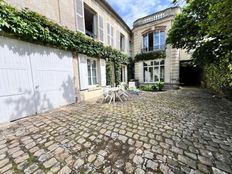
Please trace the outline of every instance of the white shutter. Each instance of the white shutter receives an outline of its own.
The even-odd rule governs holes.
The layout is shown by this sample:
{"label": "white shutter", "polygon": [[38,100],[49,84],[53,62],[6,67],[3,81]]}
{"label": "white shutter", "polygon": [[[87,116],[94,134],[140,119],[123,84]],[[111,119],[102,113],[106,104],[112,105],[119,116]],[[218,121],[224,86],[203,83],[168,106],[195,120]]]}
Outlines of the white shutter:
{"label": "white shutter", "polygon": [[88,87],[88,75],[87,60],[87,56],[82,54],[79,54],[79,69],[80,73],[79,71],[80,77],[80,86],[81,90],[87,89]]}
{"label": "white shutter", "polygon": [[99,15],[99,40],[103,42],[104,42],[104,28],[103,17]]}
{"label": "white shutter", "polygon": [[114,47],[114,29],[112,25],[111,28],[111,46]]}
{"label": "white shutter", "polygon": [[116,47],[119,51],[120,49],[120,33],[117,29],[116,36]]}
{"label": "white shutter", "polygon": [[126,37],[125,40],[125,48],[124,46],[125,50],[125,51],[123,52],[128,53],[128,51],[129,47],[128,49],[129,44],[128,43],[129,41]]}
{"label": "white shutter", "polygon": [[108,45],[111,45],[111,34],[110,25],[111,24],[107,23],[107,41]]}
{"label": "white shutter", "polygon": [[77,25],[77,29],[82,32],[85,33],[85,29],[84,16],[84,5],[83,0],[76,0],[76,17]]}
{"label": "white shutter", "polygon": [[106,63],[105,59],[100,59],[100,77],[101,81],[100,79],[101,85],[102,86],[106,86]]}

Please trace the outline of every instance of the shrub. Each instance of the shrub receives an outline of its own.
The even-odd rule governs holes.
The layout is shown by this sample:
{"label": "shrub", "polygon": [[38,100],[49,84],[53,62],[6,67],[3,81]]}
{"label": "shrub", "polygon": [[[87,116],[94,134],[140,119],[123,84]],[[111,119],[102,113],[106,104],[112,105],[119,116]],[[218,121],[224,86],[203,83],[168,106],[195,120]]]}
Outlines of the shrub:
{"label": "shrub", "polygon": [[156,91],[157,89],[155,85],[146,84],[141,86],[140,85],[140,89],[144,91]]}
{"label": "shrub", "polygon": [[158,91],[162,91],[162,90],[164,87],[164,82],[160,81],[159,81],[157,82],[156,82],[155,86]]}

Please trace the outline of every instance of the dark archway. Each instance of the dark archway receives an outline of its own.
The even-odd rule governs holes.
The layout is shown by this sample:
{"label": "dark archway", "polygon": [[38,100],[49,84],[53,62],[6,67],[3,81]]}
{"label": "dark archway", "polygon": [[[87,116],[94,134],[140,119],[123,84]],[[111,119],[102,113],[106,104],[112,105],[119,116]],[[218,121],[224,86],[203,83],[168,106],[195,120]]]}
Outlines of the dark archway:
{"label": "dark archway", "polygon": [[186,61],[180,61],[180,84],[184,86],[199,86],[201,85],[202,75],[202,70],[201,68],[194,65],[192,60],[188,60]]}

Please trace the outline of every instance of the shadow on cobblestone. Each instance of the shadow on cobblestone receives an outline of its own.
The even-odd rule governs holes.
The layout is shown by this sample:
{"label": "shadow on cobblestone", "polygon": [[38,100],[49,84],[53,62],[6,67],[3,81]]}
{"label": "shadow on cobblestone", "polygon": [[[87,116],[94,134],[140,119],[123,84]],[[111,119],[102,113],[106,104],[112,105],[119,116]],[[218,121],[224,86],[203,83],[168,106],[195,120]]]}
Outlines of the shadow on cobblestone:
{"label": "shadow on cobblestone", "polygon": [[130,100],[124,103],[117,103],[112,105],[104,104],[77,104],[59,109],[42,115],[24,119],[12,123],[8,126],[0,128],[0,173],[60,173],[142,173],[166,173],[232,173],[232,104],[220,98],[214,96],[206,90],[191,88],[187,88],[176,91],[169,91],[162,93],[143,93],[139,96],[131,96]]}

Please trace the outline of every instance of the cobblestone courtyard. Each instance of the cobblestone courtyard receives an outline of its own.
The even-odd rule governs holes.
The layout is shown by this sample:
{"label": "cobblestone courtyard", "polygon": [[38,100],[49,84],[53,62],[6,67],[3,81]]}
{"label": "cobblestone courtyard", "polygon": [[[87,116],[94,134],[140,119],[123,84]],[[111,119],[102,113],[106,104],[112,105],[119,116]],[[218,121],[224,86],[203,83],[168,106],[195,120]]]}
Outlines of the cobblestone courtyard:
{"label": "cobblestone courtyard", "polygon": [[146,93],[132,97],[129,101],[112,105],[104,104],[78,104],[70,106],[45,114],[20,120],[5,126],[0,127],[0,173],[8,174],[13,173],[24,173],[28,174],[33,173],[39,174],[46,173],[57,173],[61,174],[78,173],[136,173],[140,174],[147,173],[213,173],[217,174],[232,173],[232,104],[226,101],[214,96],[207,91],[200,89],[186,89],[162,93]]}

